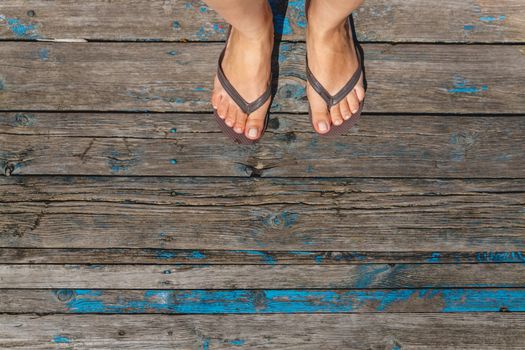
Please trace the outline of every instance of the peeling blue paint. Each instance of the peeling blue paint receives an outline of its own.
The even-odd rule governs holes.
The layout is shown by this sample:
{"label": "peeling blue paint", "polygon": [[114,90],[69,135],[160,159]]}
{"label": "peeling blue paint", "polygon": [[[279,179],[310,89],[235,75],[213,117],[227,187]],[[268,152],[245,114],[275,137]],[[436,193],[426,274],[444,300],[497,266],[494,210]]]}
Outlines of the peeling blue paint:
{"label": "peeling blue paint", "polygon": [[172,133],[176,133],[177,129],[175,128],[171,128],[169,132]]}
{"label": "peeling blue paint", "polygon": [[209,90],[203,87],[197,87],[193,89],[193,91],[198,92],[208,91]]}
{"label": "peeling blue paint", "polygon": [[172,164],[177,164],[177,160],[175,159],[171,159],[170,162]]}
{"label": "peeling blue paint", "polygon": [[476,261],[484,263],[490,262],[507,263],[525,263],[525,252],[521,252],[517,251],[518,252],[480,252],[476,254]]}
{"label": "peeling blue paint", "polygon": [[172,28],[178,30],[182,29],[181,28],[180,22],[178,21],[173,21],[172,24]]}
{"label": "peeling blue paint", "polygon": [[171,259],[177,256],[177,253],[172,251],[161,250],[157,250],[155,253],[157,258],[160,259]]}
{"label": "peeling blue paint", "polygon": [[430,258],[429,258],[425,261],[432,263],[439,263],[441,258],[441,253],[437,252],[433,252]]}
{"label": "peeling blue paint", "polygon": [[206,257],[206,255],[199,251],[192,251],[190,257],[194,259],[199,259],[199,260],[207,258]]}
{"label": "peeling blue paint", "polygon": [[234,250],[233,252],[237,253],[241,253],[249,255],[257,256],[261,257],[262,262],[267,263],[265,264],[275,265],[277,262],[273,256],[272,256],[268,253],[263,251],[251,250]]}
{"label": "peeling blue paint", "polygon": [[210,343],[210,339],[209,338],[205,338],[204,340],[203,338],[202,345],[202,350],[209,350]]}
{"label": "peeling blue paint", "polygon": [[245,344],[245,340],[243,339],[237,339],[229,341],[229,344],[232,345],[237,346],[241,346]]}
{"label": "peeling blue paint", "polygon": [[68,337],[57,335],[58,336],[54,336],[52,340],[53,343],[71,343],[71,341]]}
{"label": "peeling blue paint", "polygon": [[27,39],[35,39],[39,37],[38,35],[36,26],[32,24],[26,24],[22,23],[19,19],[15,18],[10,18],[0,14],[0,26],[3,21],[9,30],[17,37]]}
{"label": "peeling blue paint", "polygon": [[475,28],[475,26],[473,25],[464,25],[464,30],[474,30]]}
{"label": "peeling blue paint", "polygon": [[482,16],[480,17],[480,21],[487,22],[501,21],[505,19],[507,17],[503,15],[501,15],[496,17],[494,16]]}
{"label": "peeling blue paint", "polygon": [[225,33],[225,29],[223,25],[219,23],[215,23],[214,25],[213,23],[213,28],[215,32],[220,33]]}
{"label": "peeling blue paint", "polygon": [[172,56],[176,56],[177,54],[178,53],[174,50],[172,50],[168,52],[167,53]]}
{"label": "peeling blue paint", "polygon": [[[185,290],[152,290],[144,292],[143,297],[110,298],[111,302],[106,302],[103,296],[86,296],[90,293],[76,293],[75,297],[65,303],[67,313],[139,313],[150,312],[196,314],[214,314],[231,313],[235,314],[256,313],[302,313],[323,312],[330,313],[353,312],[360,310],[382,312],[387,312],[394,308],[398,310],[410,305],[413,309],[414,302],[419,305],[424,305],[425,309],[437,312],[497,312],[503,307],[510,311],[525,312],[525,289],[450,289],[336,290]],[[418,304],[417,299],[425,302]]]}
{"label": "peeling blue paint", "polygon": [[476,85],[468,85],[468,81],[460,76],[459,75],[455,75],[454,77],[453,84],[454,87],[447,90],[450,93],[461,93],[472,94],[481,92],[488,91],[488,85],[474,86]]}

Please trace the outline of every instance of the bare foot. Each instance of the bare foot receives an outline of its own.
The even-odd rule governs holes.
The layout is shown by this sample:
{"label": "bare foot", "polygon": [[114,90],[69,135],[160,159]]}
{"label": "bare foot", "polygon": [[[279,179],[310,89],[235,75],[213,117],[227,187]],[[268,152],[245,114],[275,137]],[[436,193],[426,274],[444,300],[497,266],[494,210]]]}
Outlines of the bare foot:
{"label": "bare foot", "polygon": [[[352,38],[348,34],[345,26],[346,18],[341,24],[331,27],[316,22],[315,11],[310,9],[308,16],[307,45],[308,65],[313,74],[332,96],[336,94],[348,81],[358,67],[358,59]],[[307,94],[312,113],[312,122],[317,132],[322,134],[328,132],[333,125],[341,125],[343,121],[351,118],[359,109],[359,103],[365,98],[365,91],[363,85],[363,75],[352,91],[340,102],[328,110],[326,103],[316,91],[307,82]]]}
{"label": "bare foot", "polygon": [[[271,10],[268,5],[264,26],[257,32],[244,33],[232,27],[230,36],[222,63],[222,67],[227,78],[243,98],[248,102],[252,102],[263,94],[268,86],[271,68],[271,57],[274,39],[272,16]],[[244,133],[247,138],[255,140],[260,137],[267,112],[270,106],[270,99],[261,107],[249,115],[245,114],[224,89],[215,75],[212,97],[212,104],[217,110],[220,117],[225,120],[226,124],[239,134]]]}

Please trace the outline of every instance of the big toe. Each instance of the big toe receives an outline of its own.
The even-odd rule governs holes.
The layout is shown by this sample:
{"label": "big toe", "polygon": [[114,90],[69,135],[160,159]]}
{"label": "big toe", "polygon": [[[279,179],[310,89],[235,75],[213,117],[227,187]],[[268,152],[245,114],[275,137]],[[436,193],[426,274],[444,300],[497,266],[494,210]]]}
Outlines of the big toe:
{"label": "big toe", "polygon": [[329,131],[331,123],[331,116],[327,108],[325,101],[309,86],[308,87],[307,92],[310,108],[312,123],[316,132],[323,134]]}

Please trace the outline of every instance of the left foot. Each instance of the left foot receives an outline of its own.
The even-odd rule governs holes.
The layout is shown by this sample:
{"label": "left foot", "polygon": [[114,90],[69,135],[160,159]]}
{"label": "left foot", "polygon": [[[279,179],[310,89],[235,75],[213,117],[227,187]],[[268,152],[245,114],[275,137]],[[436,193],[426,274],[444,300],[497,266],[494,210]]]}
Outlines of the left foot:
{"label": "left foot", "polygon": [[[313,74],[332,96],[336,94],[348,81],[358,67],[358,59],[354,45],[351,30],[347,31],[345,26],[346,18],[340,24],[330,27],[317,22],[315,17],[316,9],[312,9],[314,3],[313,1],[308,12],[307,45],[308,65]],[[360,102],[364,99],[365,93],[363,81],[362,75],[352,91],[340,102],[328,110],[326,103],[318,93],[307,82],[307,94],[311,109],[312,117],[312,122],[317,132],[323,134],[329,131],[331,127],[340,125],[358,111]]]}

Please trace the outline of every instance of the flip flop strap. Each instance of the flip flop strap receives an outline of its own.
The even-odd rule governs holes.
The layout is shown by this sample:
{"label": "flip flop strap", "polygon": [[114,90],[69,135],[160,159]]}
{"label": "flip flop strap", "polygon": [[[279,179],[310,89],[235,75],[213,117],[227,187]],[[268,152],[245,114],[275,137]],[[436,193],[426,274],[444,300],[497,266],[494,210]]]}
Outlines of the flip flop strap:
{"label": "flip flop strap", "polygon": [[[231,30],[231,24],[229,27],[227,40],[225,45],[220,55],[218,64],[217,75],[220,82],[225,90],[241,109],[245,113],[249,115],[250,114],[262,106],[271,96],[271,87],[269,83],[265,92],[259,97],[255,100],[251,102],[247,102],[239,93],[233,86],[228,79],[225,74],[222,67],[222,63],[226,48],[229,38]],[[270,74],[270,82],[271,80],[271,72]]]}
{"label": "flip flop strap", "polygon": [[[308,59],[306,56],[306,74],[308,82],[310,83],[312,87],[323,99],[326,103],[329,110],[333,106],[337,104],[346,96],[351,92],[359,80],[362,72],[362,59],[359,50],[355,47],[358,59],[358,66],[356,70],[350,79],[335,95],[331,95],[321,83],[316,79],[314,75],[311,71],[308,65]],[[348,21],[348,30],[350,30],[350,21]]]}

